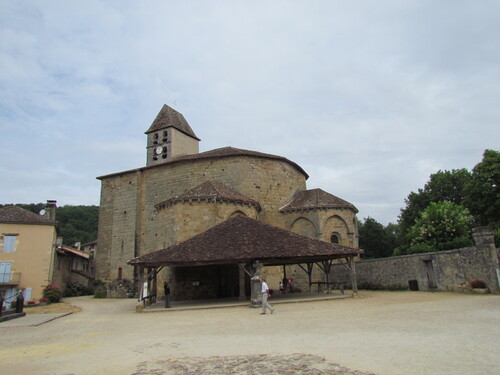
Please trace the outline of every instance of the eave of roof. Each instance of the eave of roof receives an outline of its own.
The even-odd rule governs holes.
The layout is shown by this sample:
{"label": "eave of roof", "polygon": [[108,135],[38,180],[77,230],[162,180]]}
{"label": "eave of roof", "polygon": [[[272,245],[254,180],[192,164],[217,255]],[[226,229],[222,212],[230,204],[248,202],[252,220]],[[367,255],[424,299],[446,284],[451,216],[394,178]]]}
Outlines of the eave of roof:
{"label": "eave of roof", "polygon": [[311,189],[297,192],[293,197],[290,202],[278,210],[283,213],[317,209],[327,209],[332,208],[349,209],[357,213],[358,209],[352,204],[338,197],[326,192],[321,189]]}
{"label": "eave of roof", "polygon": [[237,216],[179,244],[129,260],[127,264],[144,266],[159,265],[190,265],[234,263],[245,263],[258,260],[265,264],[276,264],[312,262],[324,259],[332,259],[353,256],[361,254],[362,250],[343,246],[305,237],[244,216]]}
{"label": "eave of roof", "polygon": [[169,166],[173,164],[194,161],[213,159],[219,159],[235,157],[252,157],[266,159],[283,161],[294,167],[308,179],[308,174],[296,163],[284,157],[253,151],[229,147],[225,147],[196,154],[178,156],[166,161],[162,163],[115,173],[96,177],[96,178],[100,180],[111,177],[119,176],[127,174],[135,173],[154,168],[159,168]]}
{"label": "eave of roof", "polygon": [[88,260],[90,257],[90,253],[86,251],[76,249],[76,248],[69,247],[65,245],[61,245],[63,246],[58,247],[58,250],[62,251],[65,253],[69,253],[83,258]]}
{"label": "eave of roof", "polygon": [[158,210],[168,207],[177,203],[186,202],[227,202],[255,206],[260,212],[260,204],[256,201],[228,188],[223,184],[213,181],[207,181],[178,196],[162,202],[154,206]]}

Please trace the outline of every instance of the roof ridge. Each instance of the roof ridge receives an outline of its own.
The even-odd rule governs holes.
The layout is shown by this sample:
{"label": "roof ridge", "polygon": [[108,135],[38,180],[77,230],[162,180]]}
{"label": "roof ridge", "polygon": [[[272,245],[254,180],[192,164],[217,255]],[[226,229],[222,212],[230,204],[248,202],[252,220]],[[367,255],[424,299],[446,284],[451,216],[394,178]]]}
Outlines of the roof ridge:
{"label": "roof ridge", "polygon": [[169,106],[164,104],[158,114],[149,128],[145,133],[146,134],[163,129],[170,127],[172,127],[193,138],[200,140],[196,135],[182,114]]}

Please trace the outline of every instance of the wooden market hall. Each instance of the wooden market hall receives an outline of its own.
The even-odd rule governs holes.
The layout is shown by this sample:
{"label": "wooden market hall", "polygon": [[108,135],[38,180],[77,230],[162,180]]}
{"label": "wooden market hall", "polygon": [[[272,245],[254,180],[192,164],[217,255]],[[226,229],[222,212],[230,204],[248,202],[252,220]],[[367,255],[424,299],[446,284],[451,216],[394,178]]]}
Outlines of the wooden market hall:
{"label": "wooden market hall", "polygon": [[[277,266],[298,265],[308,276],[309,288],[320,281],[312,280],[314,264],[318,266],[324,275],[323,284],[330,285],[330,270],[333,262],[342,262],[349,271],[353,293],[357,292],[356,272],[354,258],[362,253],[362,250],[309,238],[241,215],[232,218],[188,240],[176,245],[131,259],[127,263],[137,268],[139,297],[141,301],[155,302],[157,295],[159,273],[166,265],[174,270],[175,300],[187,300],[191,299],[237,297],[242,301],[249,299],[252,306],[260,303],[260,283],[256,282],[261,274],[261,268],[265,266]],[[196,290],[204,290],[203,295],[196,294]],[[194,280],[202,280],[203,286]]]}

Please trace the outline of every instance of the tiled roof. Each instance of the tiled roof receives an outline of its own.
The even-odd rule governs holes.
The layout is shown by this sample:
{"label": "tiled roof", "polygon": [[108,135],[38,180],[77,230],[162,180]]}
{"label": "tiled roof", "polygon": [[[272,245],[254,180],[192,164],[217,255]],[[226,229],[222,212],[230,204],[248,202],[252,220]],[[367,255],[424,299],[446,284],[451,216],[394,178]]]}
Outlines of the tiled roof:
{"label": "tiled roof", "polygon": [[117,176],[129,173],[133,173],[147,169],[162,167],[172,164],[197,160],[212,159],[244,156],[283,161],[291,165],[304,175],[306,179],[310,176],[297,164],[287,159],[287,158],[275,155],[230,147],[225,147],[223,148],[216,149],[201,153],[188,155],[184,155],[172,158],[159,164],[111,174],[98,177],[96,178],[100,179],[113,176]]}
{"label": "tiled roof", "polygon": [[294,196],[290,202],[280,209],[282,213],[312,209],[343,208],[350,209],[356,212],[358,212],[357,208],[352,204],[320,189],[313,189],[311,190],[299,191]]}
{"label": "tiled roof", "polygon": [[172,127],[195,139],[200,140],[196,135],[188,123],[185,119],[183,115],[172,108],[166,105],[164,105],[160,111],[150,127],[145,133],[146,134],[156,131]]}
{"label": "tiled roof", "polygon": [[34,213],[17,206],[13,205],[8,205],[0,209],[0,223],[35,224],[51,225],[55,225],[56,223],[48,218]]}
{"label": "tiled roof", "polygon": [[305,237],[280,228],[275,227],[244,216],[237,216],[222,223],[182,243],[129,260],[128,264],[148,265],[171,264],[169,265],[244,263],[259,260],[264,264],[280,264],[296,262],[304,262],[358,255],[362,250],[343,246]]}
{"label": "tiled roof", "polygon": [[239,193],[226,187],[225,185],[214,181],[207,181],[176,197],[160,203],[155,206],[158,209],[162,209],[176,203],[183,202],[201,201],[220,202],[229,202],[245,204],[256,206],[258,210],[260,210],[260,206],[258,202]]}

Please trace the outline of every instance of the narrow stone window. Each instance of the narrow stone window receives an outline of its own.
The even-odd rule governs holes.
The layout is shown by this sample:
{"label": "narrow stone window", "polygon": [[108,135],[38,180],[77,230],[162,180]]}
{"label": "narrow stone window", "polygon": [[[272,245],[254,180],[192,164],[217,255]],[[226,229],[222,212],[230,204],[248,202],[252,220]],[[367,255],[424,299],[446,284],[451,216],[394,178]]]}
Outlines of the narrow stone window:
{"label": "narrow stone window", "polygon": [[334,233],[334,234],[331,235],[331,243],[338,244],[340,243],[340,240],[339,235]]}

